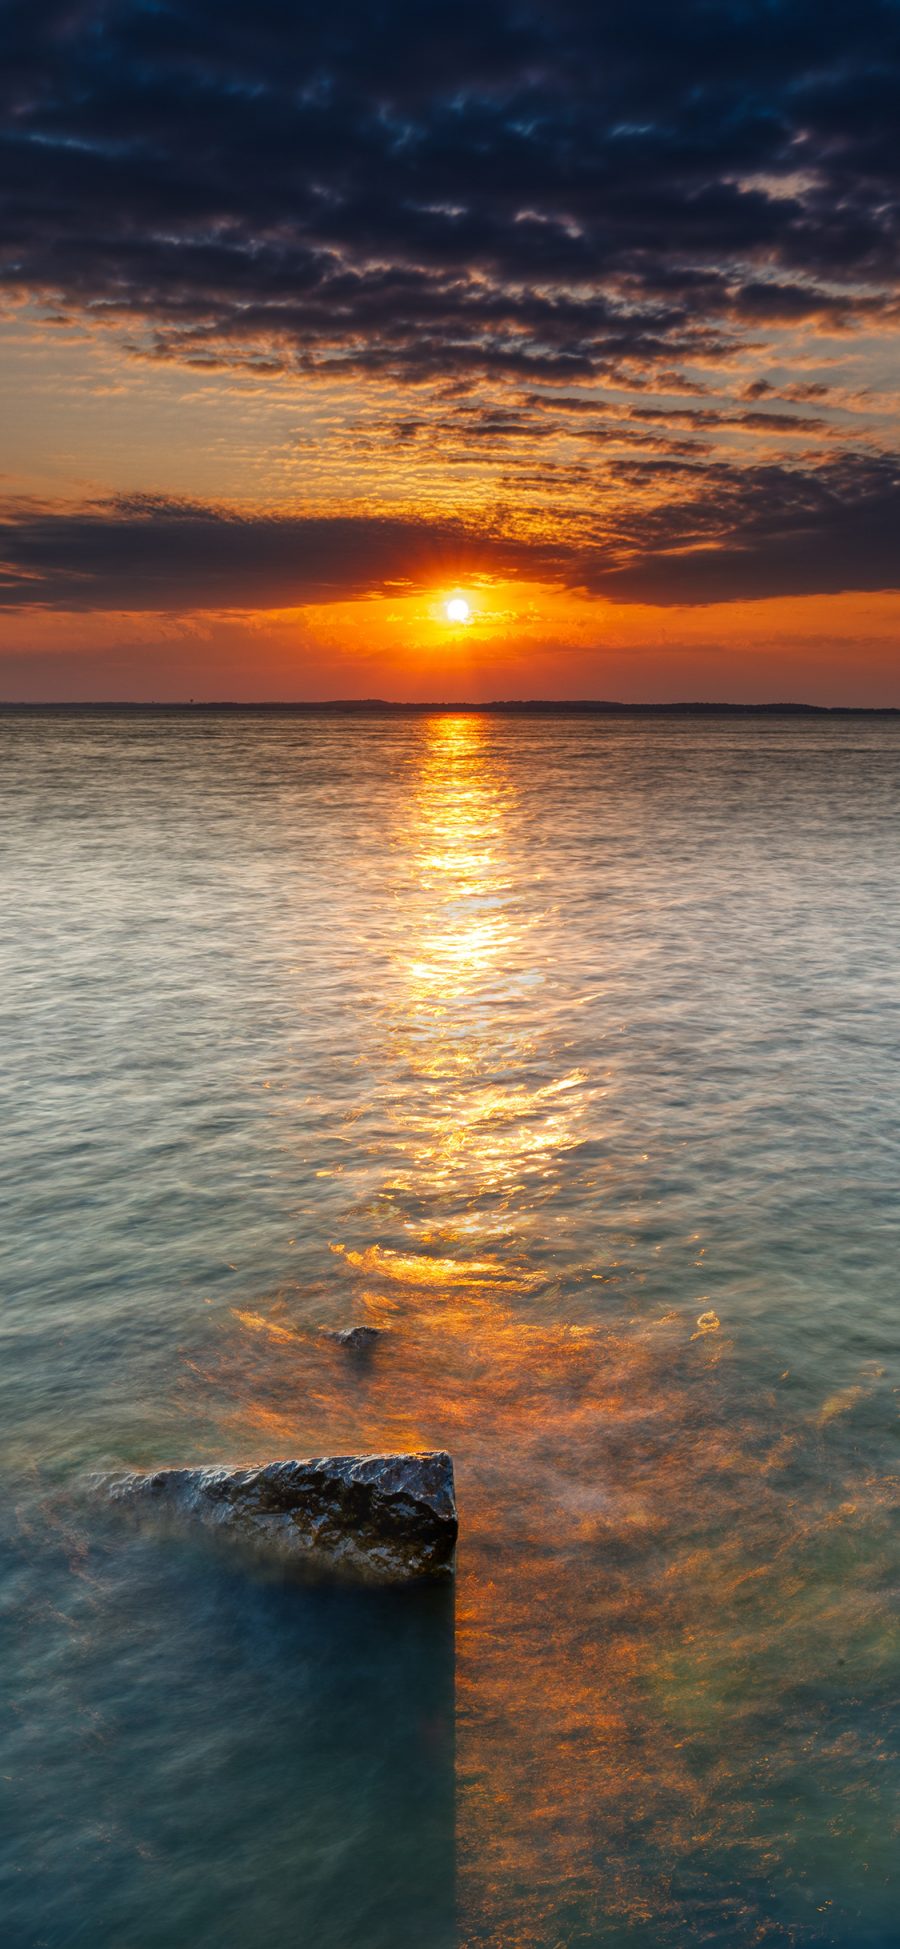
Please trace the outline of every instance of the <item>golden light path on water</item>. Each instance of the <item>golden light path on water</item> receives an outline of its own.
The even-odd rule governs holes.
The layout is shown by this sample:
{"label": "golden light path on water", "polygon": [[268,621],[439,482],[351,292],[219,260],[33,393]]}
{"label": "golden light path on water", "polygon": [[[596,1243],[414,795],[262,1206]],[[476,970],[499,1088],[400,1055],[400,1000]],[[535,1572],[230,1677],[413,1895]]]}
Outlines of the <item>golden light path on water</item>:
{"label": "golden light path on water", "polygon": [[769,1750],[778,1745],[777,1700],[810,1654],[832,1655],[812,1561],[842,1547],[861,1497],[877,1502],[878,1486],[849,1483],[839,1510],[799,1506],[787,1483],[798,1433],[782,1429],[773,1399],[742,1420],[722,1389],[729,1339],[710,1309],[623,1306],[601,1230],[592,1256],[584,1212],[615,1193],[615,1159],[599,1168],[606,1091],[615,1088],[615,1066],[573,1062],[571,1024],[580,999],[555,982],[561,923],[550,886],[534,882],[524,809],[510,767],[477,716],[437,716],[425,724],[414,793],[394,833],[396,876],[384,899],[391,918],[391,976],[371,1018],[371,1097],[346,1122],[347,1151],[367,1153],[367,1192],[348,1205],[345,1237],[330,1241],[353,1298],[347,1315],[388,1331],[349,1373],[346,1352],[302,1318],[289,1296],[238,1312],[235,1432],[247,1454],[447,1446],[455,1457],[462,1526],[457,1593],[457,1754],[460,1941],[500,1946],[598,1941],[662,1942],[686,1892],[702,1916],[709,1854],[739,1848],[741,1871],[714,1884],[718,1925],[730,1910],[741,1941],[794,1941],[747,1893],[777,1874],[784,1836],[765,1812],[765,1764],[750,1802],[746,1771],[731,1768],[727,1745],[707,1764],[706,1733],[727,1712],[736,1743],[768,1687]]}

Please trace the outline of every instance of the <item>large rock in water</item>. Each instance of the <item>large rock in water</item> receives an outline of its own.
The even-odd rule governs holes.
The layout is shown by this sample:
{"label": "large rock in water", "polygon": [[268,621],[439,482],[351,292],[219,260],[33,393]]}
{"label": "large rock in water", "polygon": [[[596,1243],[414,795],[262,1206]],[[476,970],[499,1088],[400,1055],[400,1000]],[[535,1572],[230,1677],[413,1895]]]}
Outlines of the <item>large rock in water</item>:
{"label": "large rock in water", "polygon": [[110,1500],[143,1508],[163,1516],[185,1515],[216,1529],[231,1531],[252,1541],[270,1544],[293,1557],[390,1582],[452,1576],[458,1525],[451,1457],[445,1451],[277,1461],[258,1467],[173,1468],[136,1472],[106,1481]]}

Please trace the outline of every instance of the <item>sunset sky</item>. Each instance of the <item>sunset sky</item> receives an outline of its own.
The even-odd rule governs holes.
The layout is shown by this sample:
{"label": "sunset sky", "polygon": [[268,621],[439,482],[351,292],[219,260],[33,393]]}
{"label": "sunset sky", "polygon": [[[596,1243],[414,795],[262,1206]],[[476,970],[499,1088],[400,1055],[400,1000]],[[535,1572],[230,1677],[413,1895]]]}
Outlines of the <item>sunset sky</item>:
{"label": "sunset sky", "polygon": [[[0,267],[0,697],[8,699],[689,698],[900,704],[900,419],[896,384],[900,297],[900,7],[895,0],[556,0],[552,6],[483,0],[300,7],[273,0],[13,0],[0,13],[2,132]],[[464,622],[447,617],[454,595],[469,605]]]}

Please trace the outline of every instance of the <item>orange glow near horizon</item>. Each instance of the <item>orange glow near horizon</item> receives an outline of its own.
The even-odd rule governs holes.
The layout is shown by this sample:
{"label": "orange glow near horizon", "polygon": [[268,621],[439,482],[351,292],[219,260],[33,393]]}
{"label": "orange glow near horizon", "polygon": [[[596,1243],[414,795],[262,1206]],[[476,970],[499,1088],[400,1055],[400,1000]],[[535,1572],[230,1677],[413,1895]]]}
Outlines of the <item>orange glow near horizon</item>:
{"label": "orange glow near horizon", "polygon": [[[0,621],[0,700],[294,700],[375,696],[411,701],[580,696],[639,702],[697,699],[900,705],[900,595],[896,590],[745,596],[684,604],[604,595],[603,566],[627,567],[636,591],[645,558],[664,568],[689,554],[741,556],[728,498],[709,493],[709,479],[764,480],[767,469],[819,469],[848,442],[856,456],[879,453],[898,436],[893,334],[812,340],[782,324],[735,359],[679,378],[666,367],[652,388],[633,374],[555,386],[475,373],[447,394],[438,381],[414,387],[391,375],[294,374],[273,357],[264,370],[248,370],[238,358],[202,365],[137,355],[113,320],[72,316],[50,324],[16,303],[0,319],[0,412],[4,425],[4,505],[38,524],[37,549],[46,545],[45,518],[64,527],[93,512],[159,508],[155,572],[143,575],[141,547],[117,577],[118,547],[98,549],[94,576],[86,552],[59,538],[68,575],[62,596],[23,549],[17,607],[6,567]],[[195,572],[189,536],[177,550],[185,581],[166,587],[166,549],[183,509],[196,509],[203,531],[234,520],[244,536],[276,520],[409,528],[387,565],[374,546],[354,568],[336,547],[306,599],[290,551],[278,572],[259,572],[271,537],[264,532],[253,574],[241,578],[225,533],[211,573]],[[774,393],[772,413],[751,403],[774,392],[766,371],[792,366],[814,396],[815,431]],[[797,570],[798,590],[830,577],[829,548]],[[12,529],[3,554],[16,558]]]}
{"label": "orange glow near horizon", "polygon": [[[298,411],[296,383],[275,373],[264,380],[152,366],[126,356],[108,333],[45,332],[24,319],[0,325],[8,365],[0,383],[9,482],[20,481],[24,499],[77,512],[86,497],[146,495],[194,499],[246,520],[298,514],[403,517],[426,523],[419,558],[410,552],[403,579],[378,592],[288,605],[275,586],[246,602],[205,608],[188,595],[162,610],[94,608],[79,594],[77,609],[44,607],[36,591],[26,605],[0,608],[0,699],[297,701],[357,697],[420,701],[595,697],[647,703],[692,698],[875,705],[900,704],[900,593],[886,592],[783,596],[676,607],[610,599],[528,574],[528,547],[551,546],[566,525],[590,542],[590,522],[578,486],[561,473],[559,494],[532,485],[530,432],[499,459],[464,436],[392,444],[388,466],[380,431],[404,405],[404,390],[384,380],[366,390],[318,380],[303,397],[305,442],[289,438]],[[604,520],[655,519],[664,487],[650,468],[604,502]],[[512,540],[524,549],[521,573],[494,571],[478,560],[477,533],[494,531],[498,496]],[[427,522],[460,522],[473,542],[428,551]],[[592,392],[566,420],[566,451],[604,402]],[[534,430],[548,435],[555,394],[529,401]],[[448,615],[454,599],[469,603],[465,621]],[[750,434],[728,435],[744,451]],[[77,468],[59,457],[77,453]]]}
{"label": "orange glow near horizon", "polygon": [[615,699],[640,703],[694,698],[874,705],[900,704],[897,640],[900,635],[900,594],[784,598],[686,609],[614,604],[544,584],[511,579],[473,582],[469,586],[470,615],[465,624],[450,623],[445,606],[451,594],[413,591],[292,608],[191,614],[75,613],[44,610],[0,612],[0,697],[13,702],[48,699],[296,701],[367,697],[416,702],[475,701],[522,697]]}

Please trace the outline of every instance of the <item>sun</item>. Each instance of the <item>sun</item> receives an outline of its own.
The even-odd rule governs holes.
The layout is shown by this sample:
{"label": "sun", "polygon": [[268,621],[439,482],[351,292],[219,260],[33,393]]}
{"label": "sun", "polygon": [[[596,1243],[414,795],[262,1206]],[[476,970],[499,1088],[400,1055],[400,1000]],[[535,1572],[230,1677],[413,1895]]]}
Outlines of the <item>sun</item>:
{"label": "sun", "polygon": [[446,602],[445,609],[447,620],[452,623],[459,624],[464,624],[469,621],[471,613],[470,604],[463,596],[455,596]]}

